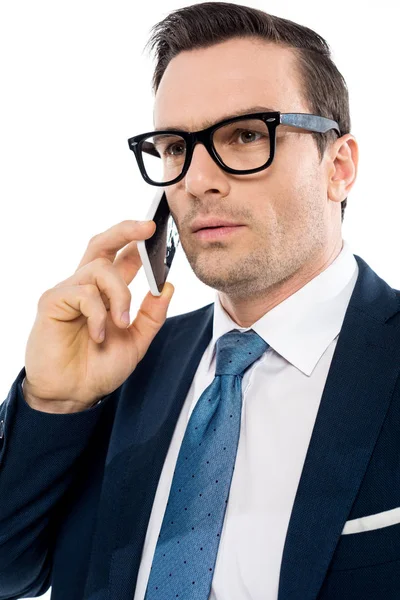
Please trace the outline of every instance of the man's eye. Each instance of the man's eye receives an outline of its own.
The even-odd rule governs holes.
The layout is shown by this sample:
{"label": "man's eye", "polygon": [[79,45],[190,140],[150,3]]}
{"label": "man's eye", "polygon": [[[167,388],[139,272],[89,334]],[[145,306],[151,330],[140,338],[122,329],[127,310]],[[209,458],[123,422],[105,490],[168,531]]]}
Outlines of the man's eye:
{"label": "man's eye", "polygon": [[241,130],[243,131],[238,131],[239,135],[239,141],[245,143],[245,144],[251,142],[258,141],[263,135],[261,133],[249,130]]}
{"label": "man's eye", "polygon": [[170,144],[165,150],[164,154],[166,155],[173,156],[180,156],[185,150],[185,145],[181,143],[173,143],[175,144]]}

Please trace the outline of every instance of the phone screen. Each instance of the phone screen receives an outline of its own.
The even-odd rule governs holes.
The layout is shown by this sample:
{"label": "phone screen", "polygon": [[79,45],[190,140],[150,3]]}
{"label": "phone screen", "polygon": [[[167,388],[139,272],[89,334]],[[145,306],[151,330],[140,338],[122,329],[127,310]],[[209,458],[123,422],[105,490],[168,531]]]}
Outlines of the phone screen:
{"label": "phone screen", "polygon": [[170,212],[166,197],[164,193],[153,218],[156,225],[156,231],[149,239],[145,240],[145,246],[156,283],[158,291],[161,292],[168,275],[175,253],[180,241],[178,231],[174,220]]}

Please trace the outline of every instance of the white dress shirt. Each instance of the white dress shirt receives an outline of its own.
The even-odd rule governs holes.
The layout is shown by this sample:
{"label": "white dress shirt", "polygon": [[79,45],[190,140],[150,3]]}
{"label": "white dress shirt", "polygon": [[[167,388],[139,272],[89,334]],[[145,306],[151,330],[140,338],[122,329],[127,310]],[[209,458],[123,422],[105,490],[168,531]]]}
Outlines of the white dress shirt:
{"label": "white dress shirt", "polygon": [[239,327],[224,310],[216,292],[213,323],[213,337],[202,357],[178,419],[159,481],[148,526],[133,600],[144,600],[151,565],[168,498],[178,454],[188,421],[196,402],[215,377],[215,343],[218,338],[232,329],[243,331],[252,329],[271,346],[245,373],[242,382],[242,403],[241,426],[237,454],[209,600],[277,600],[280,569],[284,544],[294,500],[322,394],[345,314],[358,274],[358,265],[345,240],[341,252],[331,265],[295,293],[273,308],[250,327]]}

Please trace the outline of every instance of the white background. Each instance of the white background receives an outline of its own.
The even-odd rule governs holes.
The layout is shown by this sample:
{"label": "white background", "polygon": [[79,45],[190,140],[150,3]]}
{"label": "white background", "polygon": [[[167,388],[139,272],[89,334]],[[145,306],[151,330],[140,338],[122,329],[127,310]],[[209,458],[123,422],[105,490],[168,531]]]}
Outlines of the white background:
{"label": "white background", "polygon": [[[0,403],[5,399],[12,384],[24,364],[25,345],[36,314],[37,302],[43,292],[74,273],[91,237],[126,219],[142,219],[155,190],[142,181],[133,154],[128,148],[127,137],[152,129],[153,98],[150,87],[153,60],[143,52],[151,26],[175,9],[191,3],[165,0],[142,2],[122,0],[69,0],[64,2],[51,0],[3,0],[0,6],[0,171],[1,343]],[[266,1],[241,2],[297,22],[315,30],[326,39],[332,50],[333,58],[346,80],[349,90],[353,134],[361,147],[357,182],[349,195],[342,235],[349,243],[354,254],[361,256],[379,275],[395,288],[400,287],[399,250],[398,140],[400,136],[398,72],[399,58],[398,40],[399,4],[393,0],[357,3],[340,0],[330,4],[312,0]],[[190,311],[213,301],[214,292],[196,279],[180,247],[169,276],[176,289],[168,315]],[[135,314],[148,288],[142,270],[130,286],[132,294],[131,316]]]}

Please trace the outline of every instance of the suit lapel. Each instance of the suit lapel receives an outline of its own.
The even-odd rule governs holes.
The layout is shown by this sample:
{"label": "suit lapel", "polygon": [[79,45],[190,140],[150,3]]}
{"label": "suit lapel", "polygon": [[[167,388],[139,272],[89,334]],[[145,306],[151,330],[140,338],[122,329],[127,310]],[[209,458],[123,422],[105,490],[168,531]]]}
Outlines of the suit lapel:
{"label": "suit lapel", "polygon": [[373,272],[360,257],[356,256],[360,271],[344,320],[330,368],[299,483],[285,541],[281,568],[278,600],[316,600],[334,551],[364,475],[369,460],[388,409],[400,366],[400,346],[398,342],[398,330],[387,321],[399,311],[399,300],[391,288]]}

